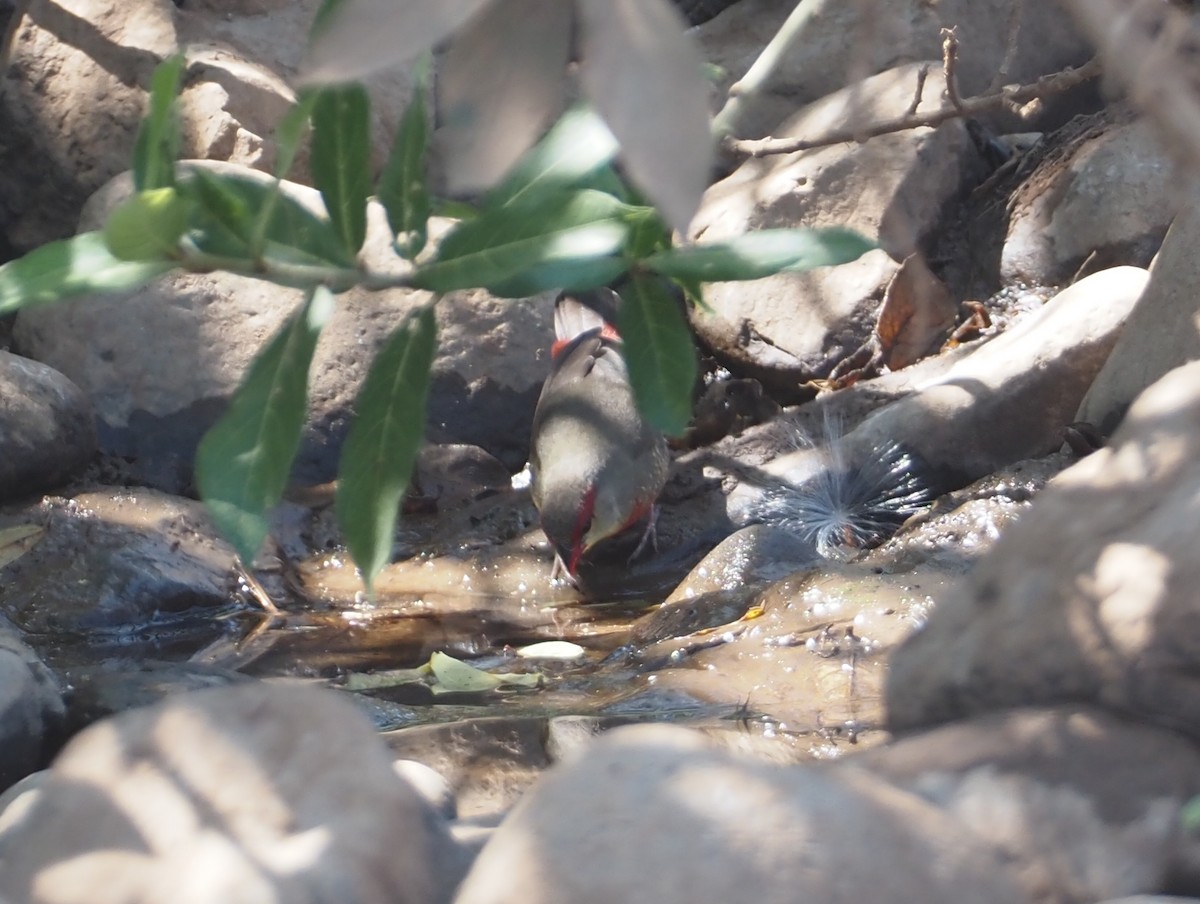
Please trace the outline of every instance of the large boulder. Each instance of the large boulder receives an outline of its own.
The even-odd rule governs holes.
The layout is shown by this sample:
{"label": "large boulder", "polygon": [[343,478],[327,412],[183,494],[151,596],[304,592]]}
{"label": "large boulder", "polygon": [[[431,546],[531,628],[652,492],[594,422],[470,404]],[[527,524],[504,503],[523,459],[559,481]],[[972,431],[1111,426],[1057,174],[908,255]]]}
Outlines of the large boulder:
{"label": "large boulder", "polygon": [[1055,478],[1024,517],[1014,525],[953,593],[942,599],[925,626],[895,653],[887,687],[889,724],[903,731],[1009,706],[1086,701],[1200,738],[1200,695],[1195,664],[1200,660],[1200,612],[1196,589],[1200,582],[1200,565],[1195,554],[1200,538],[1196,507],[1200,489],[1200,362],[1172,370],[1137,399],[1109,447],[1095,453]]}
{"label": "large boulder", "polygon": [[[950,120],[935,128],[921,128],[880,136],[849,148],[840,145],[747,161],[731,175],[709,189],[691,228],[698,243],[729,239],[751,230],[779,227],[849,227],[879,242],[880,248],[849,264],[799,273],[783,273],[750,283],[715,283],[704,290],[710,311],[698,310],[692,318],[698,335],[723,361],[785,392],[808,380],[828,376],[833,367],[870,338],[883,292],[901,265],[936,228],[945,205],[981,177],[984,166],[962,120]],[[817,101],[783,123],[776,137],[813,137],[857,118],[885,119],[898,116],[913,103],[921,64],[911,64],[888,71]],[[936,69],[925,80],[922,97],[932,104],[940,102],[943,80]]]}
{"label": "large boulder", "polygon": [[444,820],[393,767],[391,757],[356,707],[326,690],[256,684],[198,692],[101,722],[72,739],[19,812],[4,820],[0,838],[0,897],[26,902],[183,902],[339,901],[360,904],[436,904],[448,901],[464,866]]}

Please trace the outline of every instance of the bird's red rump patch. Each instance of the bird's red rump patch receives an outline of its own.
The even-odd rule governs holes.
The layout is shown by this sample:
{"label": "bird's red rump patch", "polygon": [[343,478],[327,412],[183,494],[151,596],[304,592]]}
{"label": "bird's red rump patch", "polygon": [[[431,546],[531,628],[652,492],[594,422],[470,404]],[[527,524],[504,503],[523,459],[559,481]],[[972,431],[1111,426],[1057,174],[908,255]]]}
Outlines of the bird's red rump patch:
{"label": "bird's red rump patch", "polygon": [[597,488],[594,483],[586,491],[581,501],[571,539],[570,561],[566,564],[568,571],[573,577],[576,573],[578,564],[584,551],[584,539],[593,519]]}

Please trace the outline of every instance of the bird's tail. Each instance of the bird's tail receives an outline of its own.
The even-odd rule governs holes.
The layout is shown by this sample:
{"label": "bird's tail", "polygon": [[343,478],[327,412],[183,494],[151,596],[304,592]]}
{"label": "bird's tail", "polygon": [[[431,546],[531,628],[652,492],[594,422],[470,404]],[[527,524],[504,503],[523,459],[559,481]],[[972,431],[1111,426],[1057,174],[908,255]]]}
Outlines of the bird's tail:
{"label": "bird's tail", "polygon": [[584,332],[598,328],[615,336],[615,325],[619,297],[615,291],[604,287],[581,292],[561,293],[556,302],[554,319],[556,340],[560,342],[569,341]]}

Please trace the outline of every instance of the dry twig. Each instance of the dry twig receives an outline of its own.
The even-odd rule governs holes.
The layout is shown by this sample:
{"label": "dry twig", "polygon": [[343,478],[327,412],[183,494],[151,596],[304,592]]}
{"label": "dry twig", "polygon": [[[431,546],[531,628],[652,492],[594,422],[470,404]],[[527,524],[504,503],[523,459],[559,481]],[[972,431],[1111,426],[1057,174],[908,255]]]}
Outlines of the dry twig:
{"label": "dry twig", "polygon": [[1099,76],[1102,72],[1098,59],[1094,58],[1083,65],[1044,76],[1029,84],[1008,86],[993,94],[959,99],[958,106],[950,99],[937,109],[926,113],[907,112],[901,116],[866,124],[849,126],[811,139],[787,138],[769,138],[750,140],[727,140],[727,147],[737,153],[752,157],[782,154],[848,142],[861,142],[873,137],[924,127],[932,127],[954,118],[968,117],[1006,108],[1014,110],[1053,94],[1064,92]]}

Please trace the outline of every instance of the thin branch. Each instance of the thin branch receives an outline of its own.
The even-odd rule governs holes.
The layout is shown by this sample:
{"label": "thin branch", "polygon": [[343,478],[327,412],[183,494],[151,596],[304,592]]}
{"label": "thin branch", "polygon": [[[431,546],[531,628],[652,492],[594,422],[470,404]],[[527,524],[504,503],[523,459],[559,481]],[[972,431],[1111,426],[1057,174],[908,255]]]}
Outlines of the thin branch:
{"label": "thin branch", "polygon": [[783,58],[798,39],[810,20],[822,5],[822,0],[799,0],[795,8],[743,77],[730,87],[728,100],[712,121],[713,134],[720,138],[736,133],[746,98],[761,93]]}
{"label": "thin branch", "polygon": [[918,71],[917,76],[917,82],[912,101],[906,111],[905,115],[910,116],[915,115],[922,101],[924,88],[929,74],[929,65],[922,65]]}
{"label": "thin branch", "polygon": [[957,54],[959,46],[956,27],[941,28],[940,32],[943,42],[943,65],[945,92],[947,98],[956,111],[961,115],[968,115],[963,113],[963,100],[959,92],[957,76]]}
{"label": "thin branch", "polygon": [[1025,85],[1009,86],[994,94],[962,99],[958,108],[951,103],[926,113],[910,113],[869,124],[849,126],[812,139],[772,138],[749,140],[727,140],[726,144],[732,151],[751,157],[788,153],[849,142],[861,142],[874,137],[924,127],[932,127],[955,118],[974,116],[1000,109],[1023,105],[1052,94],[1064,92],[1099,76],[1101,72],[1099,61],[1094,58],[1085,64],[1045,76]]}

